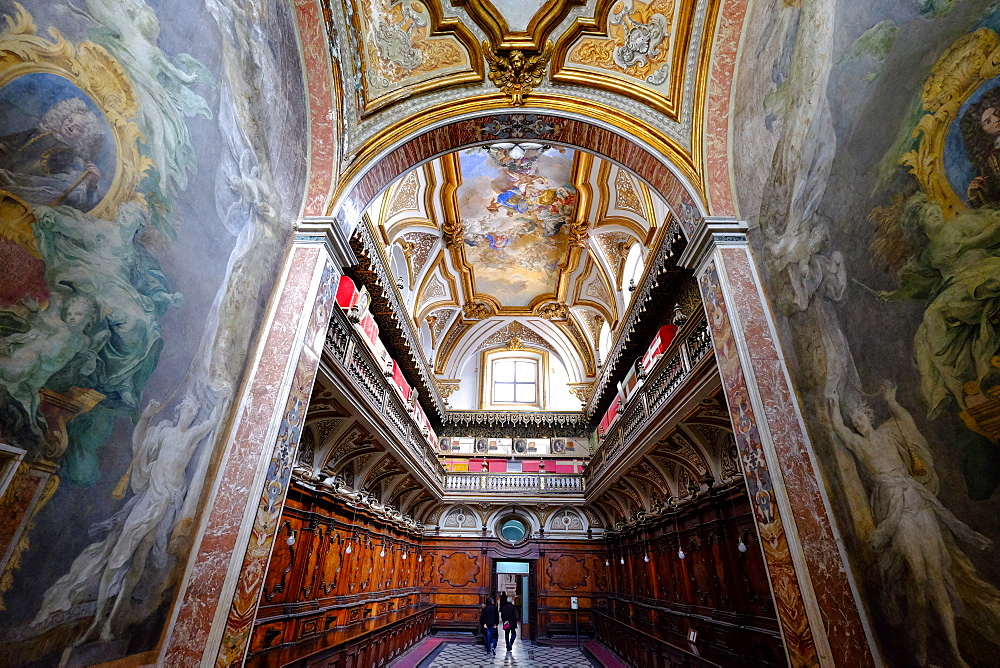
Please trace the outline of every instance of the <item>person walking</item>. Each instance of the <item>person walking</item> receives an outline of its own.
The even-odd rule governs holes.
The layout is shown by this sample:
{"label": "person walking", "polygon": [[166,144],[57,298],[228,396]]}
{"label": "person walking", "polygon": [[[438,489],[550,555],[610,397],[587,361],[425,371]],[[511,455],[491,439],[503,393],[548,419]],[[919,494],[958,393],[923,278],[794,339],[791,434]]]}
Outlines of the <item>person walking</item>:
{"label": "person walking", "polygon": [[500,611],[500,615],[503,622],[503,627],[505,630],[505,636],[506,648],[509,653],[512,649],[512,646],[516,638],[519,619],[519,615],[518,610],[515,604],[515,597],[511,597]]}
{"label": "person walking", "polygon": [[498,638],[499,611],[492,598],[488,597],[484,606],[481,612],[480,623],[485,631],[485,643],[487,655],[495,654]]}

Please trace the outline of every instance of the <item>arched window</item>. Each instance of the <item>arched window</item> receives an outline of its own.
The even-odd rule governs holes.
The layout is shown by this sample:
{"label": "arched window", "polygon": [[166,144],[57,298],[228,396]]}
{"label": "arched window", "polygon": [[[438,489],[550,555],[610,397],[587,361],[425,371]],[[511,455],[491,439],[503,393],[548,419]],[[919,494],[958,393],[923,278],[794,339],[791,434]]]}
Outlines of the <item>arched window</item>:
{"label": "arched window", "polygon": [[[641,280],[644,268],[642,260],[642,250],[640,244],[633,243],[628,252],[623,271],[620,289],[627,290],[632,286],[637,286]],[[631,296],[626,298],[630,300]]]}
{"label": "arched window", "polygon": [[605,320],[602,325],[599,333],[598,352],[598,357],[599,363],[604,363],[607,359],[610,347],[612,342],[611,337],[611,328]]}

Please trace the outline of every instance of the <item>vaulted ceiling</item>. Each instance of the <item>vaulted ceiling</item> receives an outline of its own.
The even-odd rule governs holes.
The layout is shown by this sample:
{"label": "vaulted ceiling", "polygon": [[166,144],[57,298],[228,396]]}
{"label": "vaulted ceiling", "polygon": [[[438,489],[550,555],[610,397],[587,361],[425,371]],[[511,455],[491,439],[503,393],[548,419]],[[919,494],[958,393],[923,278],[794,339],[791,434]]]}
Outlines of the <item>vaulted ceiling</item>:
{"label": "vaulted ceiling", "polygon": [[[533,410],[578,412],[590,421],[610,399],[616,385],[672,306],[661,298],[680,296],[688,276],[667,259],[693,221],[709,211],[709,183],[729,183],[709,176],[724,167],[707,160],[709,89],[728,86],[732,67],[711,80],[715,68],[732,62],[736,42],[715,43],[723,28],[718,0],[429,0],[329,0],[323,20],[334,52],[334,88],[340,91],[341,108],[329,110],[325,120],[337,119],[342,159],[328,208],[354,236],[351,244],[362,263],[352,275],[368,286],[382,333],[436,425],[448,425],[449,413],[490,408],[484,401],[485,353],[521,349],[538,354],[550,371],[544,403]],[[642,316],[652,302],[665,307]]]}
{"label": "vaulted ceiling", "polygon": [[450,409],[478,410],[482,352],[499,349],[544,351],[554,375],[547,409],[579,411],[590,398],[597,375],[622,327],[635,295],[633,288],[643,281],[648,259],[669,232],[670,212],[663,199],[623,168],[580,151],[529,142],[501,142],[445,155],[411,171],[376,198],[365,214],[370,233],[378,239],[382,260],[397,283],[398,298],[419,337],[419,348],[433,370],[438,391],[445,395]]}

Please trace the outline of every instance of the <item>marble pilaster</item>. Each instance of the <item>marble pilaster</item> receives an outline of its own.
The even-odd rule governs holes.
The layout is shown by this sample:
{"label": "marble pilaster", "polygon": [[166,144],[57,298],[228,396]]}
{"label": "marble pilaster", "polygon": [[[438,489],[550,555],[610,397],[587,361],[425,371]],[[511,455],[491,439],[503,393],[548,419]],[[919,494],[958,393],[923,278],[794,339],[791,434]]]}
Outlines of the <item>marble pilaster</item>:
{"label": "marble pilaster", "polygon": [[816,466],[758,274],[741,223],[723,219],[705,219],[697,230],[680,262],[696,271],[713,336],[716,356],[772,588],[776,609],[791,666],[875,666],[867,620],[858,598]]}
{"label": "marble pilaster", "polygon": [[315,379],[341,266],[329,230],[314,224],[300,227],[277,286],[254,363],[250,369],[211,492],[202,513],[199,531],[158,660],[163,665],[240,665],[244,655],[301,432],[302,422]]}

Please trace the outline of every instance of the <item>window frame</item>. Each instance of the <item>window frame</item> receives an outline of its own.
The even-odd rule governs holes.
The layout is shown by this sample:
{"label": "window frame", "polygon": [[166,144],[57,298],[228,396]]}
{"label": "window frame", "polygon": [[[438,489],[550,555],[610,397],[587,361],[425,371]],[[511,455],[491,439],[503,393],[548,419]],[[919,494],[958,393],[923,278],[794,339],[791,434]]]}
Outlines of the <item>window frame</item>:
{"label": "window frame", "polygon": [[[546,352],[527,349],[514,351],[503,349],[497,349],[490,351],[485,351],[481,360],[482,380],[480,395],[480,410],[496,409],[503,410],[544,410],[547,403],[547,385],[545,381],[548,373],[548,358]],[[535,369],[535,402],[495,401],[495,382],[493,378],[494,363],[502,360],[533,362]],[[515,380],[513,384],[516,399],[517,384],[523,384]]]}

